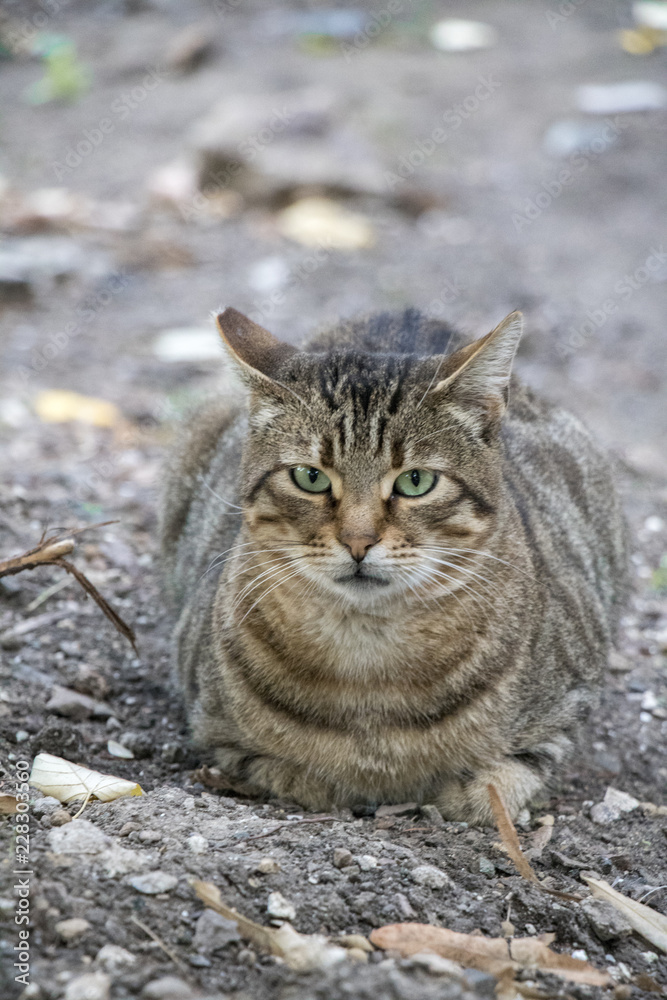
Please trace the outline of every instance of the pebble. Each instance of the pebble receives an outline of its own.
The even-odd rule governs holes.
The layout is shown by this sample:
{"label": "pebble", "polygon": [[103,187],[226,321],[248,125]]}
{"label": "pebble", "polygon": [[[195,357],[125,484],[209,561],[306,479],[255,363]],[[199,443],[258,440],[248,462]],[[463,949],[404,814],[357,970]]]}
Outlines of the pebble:
{"label": "pebble", "polygon": [[176,877],[160,870],[156,870],[142,875],[133,876],[128,880],[130,885],[140,893],[148,895],[156,895],[161,893],[168,892],[175,888],[178,882]]}
{"label": "pebble", "polygon": [[361,855],[354,858],[359,867],[363,871],[368,871],[377,868],[378,864],[377,858],[370,855]]}
{"label": "pebble", "polygon": [[350,851],[344,848],[335,848],[333,852],[333,864],[336,868],[341,869],[353,864],[353,857]]}
{"label": "pebble", "polygon": [[187,1000],[194,996],[194,990],[187,982],[175,976],[168,975],[151,981],[144,986],[141,995],[144,1000]]}
{"label": "pebble", "polygon": [[294,904],[289,901],[279,891],[274,891],[269,894],[267,906],[267,912],[271,917],[291,921],[296,917],[296,910]]}
{"label": "pebble", "polygon": [[451,881],[445,872],[434,866],[430,865],[421,865],[411,871],[411,877],[413,881],[420,885],[436,889],[440,889],[451,884]]}
{"label": "pebble", "polygon": [[32,810],[33,814],[37,819],[41,819],[45,815],[51,814],[56,810],[61,808],[61,804],[59,800],[51,796],[46,796],[36,799],[32,806]]}
{"label": "pebble", "polygon": [[224,917],[211,909],[205,909],[197,921],[193,942],[194,950],[201,955],[209,955],[231,942],[239,941],[241,937],[237,923]]}
{"label": "pebble", "polygon": [[108,973],[113,976],[119,973],[136,962],[137,958],[133,953],[117,945],[111,944],[105,944],[98,952],[96,956],[96,962]]}
{"label": "pebble", "polygon": [[55,684],[52,689],[50,698],[46,705],[47,712],[80,721],[93,717],[104,719],[110,717],[113,713],[109,705],[103,702],[99,702],[89,696]]}
{"label": "pebble", "polygon": [[546,132],[543,141],[543,149],[548,155],[561,158],[565,158],[577,152],[599,151],[601,142],[603,150],[611,147],[617,139],[611,134],[607,124],[593,121],[580,122],[567,120],[554,122]]}
{"label": "pebble", "polygon": [[663,109],[667,104],[667,90],[661,85],[651,81],[631,80],[613,84],[583,85],[576,89],[576,102],[579,109],[587,113],[603,115]]}
{"label": "pebble", "polygon": [[411,961],[412,965],[418,968],[422,968],[432,975],[446,976],[462,982],[464,978],[463,969],[458,963],[436,954],[425,952],[416,954],[411,956]]}
{"label": "pebble", "polygon": [[428,804],[421,806],[420,811],[426,820],[436,827],[441,828],[445,826],[444,818],[436,806],[432,804]]}
{"label": "pebble", "polygon": [[437,22],[430,31],[430,40],[434,47],[445,52],[465,52],[494,47],[497,43],[498,37],[495,28],[486,23],[462,19],[448,18]]}
{"label": "pebble", "polygon": [[70,918],[60,921],[55,924],[55,929],[62,939],[66,941],[71,941],[79,937],[87,931],[91,926],[89,922],[82,918]]}
{"label": "pebble", "polygon": [[55,853],[79,855],[94,855],[102,852],[112,845],[109,837],[92,823],[83,819],[73,820],[66,825],[50,831],[48,837],[51,850]]}
{"label": "pebble", "polygon": [[607,901],[593,897],[584,899],[579,905],[597,937],[604,942],[629,936],[632,932],[632,928],[623,913]]}
{"label": "pebble", "polygon": [[606,791],[603,801],[593,806],[590,812],[591,819],[597,824],[604,825],[619,819],[621,815],[632,811],[639,807],[639,801],[627,793],[621,791],[609,786]]}
{"label": "pebble", "polygon": [[64,994],[64,1000],[109,1000],[111,983],[110,977],[106,973],[98,971],[77,976],[67,984]]}
{"label": "pebble", "polygon": [[147,829],[145,830],[141,830],[138,834],[138,839],[144,843],[159,843],[162,839],[162,833],[157,830]]}
{"label": "pebble", "polygon": [[270,856],[267,856],[260,859],[256,866],[255,870],[263,874],[274,874],[281,871],[281,866],[277,860]]}
{"label": "pebble", "polygon": [[479,860],[479,867],[480,873],[484,874],[488,876],[495,876],[496,868],[493,862],[489,859],[485,857],[481,857]]}
{"label": "pebble", "polygon": [[194,832],[187,839],[187,845],[192,854],[200,855],[206,853],[209,848],[209,841],[203,836]]}

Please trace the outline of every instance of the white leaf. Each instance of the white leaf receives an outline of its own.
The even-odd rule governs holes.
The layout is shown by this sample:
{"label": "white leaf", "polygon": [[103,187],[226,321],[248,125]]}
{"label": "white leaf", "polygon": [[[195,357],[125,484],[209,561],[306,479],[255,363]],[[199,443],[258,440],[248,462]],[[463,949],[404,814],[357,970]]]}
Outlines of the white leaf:
{"label": "white leaf", "polygon": [[137,783],[110,775],[103,774],[48,753],[40,753],[35,757],[29,781],[30,785],[47,795],[52,796],[64,803],[80,798],[94,797],[102,801],[110,801],[119,797],[143,795],[143,791]]}
{"label": "white leaf", "polygon": [[587,885],[592,889],[593,895],[606,900],[622,912],[636,933],[667,954],[667,916],[641,903],[624,896],[605,881],[585,876],[581,876]]}

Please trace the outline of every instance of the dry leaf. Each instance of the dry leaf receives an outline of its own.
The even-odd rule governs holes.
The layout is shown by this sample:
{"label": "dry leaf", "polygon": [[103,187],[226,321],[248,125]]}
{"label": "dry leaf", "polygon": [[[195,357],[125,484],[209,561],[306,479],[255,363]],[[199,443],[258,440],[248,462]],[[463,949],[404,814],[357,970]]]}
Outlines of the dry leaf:
{"label": "dry leaf", "polygon": [[663,952],[667,953],[667,916],[637,901],[631,899],[616,890],[605,881],[582,875],[581,877],[591,889],[594,895],[609,902],[623,913],[635,932]]}
{"label": "dry leaf", "polygon": [[521,875],[527,880],[538,883],[537,876],[522,851],[516,830],[505,804],[498,790],[492,783],[487,786],[493,812],[499,832],[506,850]]}
{"label": "dry leaf", "polygon": [[334,202],[320,197],[308,197],[298,201],[282,211],[277,219],[278,227],[282,235],[306,246],[323,246],[330,249],[351,250],[367,248],[374,244],[374,233],[370,221],[365,217],[351,212]]}
{"label": "dry leaf", "polygon": [[134,753],[128,748],[112,739],[109,739],[107,743],[107,750],[110,755],[124,759],[134,759]]}
{"label": "dry leaf", "polygon": [[612,982],[610,976],[584,961],[552,951],[547,944],[548,936],[507,940],[503,938],[491,938],[454,932],[450,930],[429,925],[410,923],[390,925],[374,930],[370,936],[371,942],[378,948],[394,950],[406,957],[420,952],[431,951],[443,957],[457,962],[465,967],[487,972],[500,978],[511,972],[526,968],[553,973],[569,981],[604,987]]}
{"label": "dry leaf", "polygon": [[34,402],[35,411],[42,422],[60,423],[78,420],[99,427],[115,427],[120,421],[121,417],[119,411],[111,402],[94,397],[87,397],[74,392],[63,390],[46,390],[38,394]]}
{"label": "dry leaf", "polygon": [[198,897],[210,908],[237,924],[240,934],[263,951],[280,958],[293,970],[306,971],[324,969],[345,959],[346,953],[344,948],[331,944],[322,934],[306,935],[298,933],[287,921],[277,929],[265,927],[254,922],[235,911],[222,902],[219,890],[214,884],[195,880],[192,885]]}
{"label": "dry leaf", "polygon": [[0,815],[12,815],[17,813],[17,805],[18,801],[15,796],[6,794],[0,794]]}
{"label": "dry leaf", "polygon": [[137,783],[110,775],[103,774],[48,753],[40,753],[34,758],[29,784],[45,794],[53,797],[64,803],[83,798],[93,797],[103,801],[110,801],[120,797],[142,795],[143,791]]}

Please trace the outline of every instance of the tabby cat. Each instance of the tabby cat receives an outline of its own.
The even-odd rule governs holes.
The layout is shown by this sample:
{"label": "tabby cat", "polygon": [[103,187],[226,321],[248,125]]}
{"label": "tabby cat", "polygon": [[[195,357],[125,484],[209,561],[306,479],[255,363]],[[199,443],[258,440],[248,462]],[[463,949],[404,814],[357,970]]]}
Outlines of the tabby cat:
{"label": "tabby cat", "polygon": [[510,373],[522,326],[521,313],[513,313],[487,335],[469,344],[445,323],[427,320],[414,309],[343,323],[298,351],[231,308],[216,317],[227,355],[248,391],[228,391],[190,420],[167,471],[161,517],[165,586],[175,615],[178,673],[197,742],[213,749],[229,788],[292,799],[314,809],[415,800],[435,804],[446,818],[485,824],[491,817],[487,784],[494,783],[515,816],[569,751],[578,720],[587,714],[604,668],[626,591],[625,532],[609,464],[575,417],[540,400]]}

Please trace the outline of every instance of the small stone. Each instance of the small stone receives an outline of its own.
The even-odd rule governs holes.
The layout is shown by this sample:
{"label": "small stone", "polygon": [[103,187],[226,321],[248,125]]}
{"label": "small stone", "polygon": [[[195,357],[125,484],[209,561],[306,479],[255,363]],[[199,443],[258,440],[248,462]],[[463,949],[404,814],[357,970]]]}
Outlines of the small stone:
{"label": "small stone", "polygon": [[176,877],[160,870],[156,870],[142,875],[138,875],[134,876],[128,880],[130,885],[140,893],[148,895],[156,895],[161,893],[168,892],[175,888],[178,882]]}
{"label": "small stone", "polygon": [[516,825],[517,825],[523,828],[529,828],[531,824],[531,816],[529,811],[526,807],[519,812],[516,818]]}
{"label": "small stone", "polygon": [[420,811],[426,820],[434,826],[440,828],[444,827],[445,823],[443,816],[435,805],[431,804],[422,805]]}
{"label": "small stone", "polygon": [[466,969],[464,975],[464,981],[470,991],[474,991],[475,996],[488,997],[494,997],[498,980],[489,973],[474,969]]}
{"label": "small stone", "polygon": [[359,856],[356,856],[354,860],[362,871],[367,871],[375,869],[378,865],[377,859],[373,856],[369,855],[363,855]]}
{"label": "small stone", "polygon": [[114,976],[131,966],[136,962],[137,958],[133,953],[117,945],[111,944],[105,944],[98,952],[96,956],[96,962],[103,967],[106,972]]}
{"label": "small stone", "polygon": [[84,934],[91,926],[89,922],[82,918],[71,918],[60,921],[55,924],[55,929],[62,939],[67,942],[72,941]]}
{"label": "small stone", "polygon": [[504,938],[510,938],[514,936],[515,932],[515,926],[510,920],[502,921],[501,926],[502,933]]}
{"label": "small stone", "polygon": [[132,732],[128,731],[119,736],[118,742],[132,752],[135,758],[140,759],[147,758],[153,755],[155,748],[153,740],[149,734]]}
{"label": "small stone", "polygon": [[30,738],[30,734],[25,730],[18,730],[15,734],[15,739],[16,743],[21,743],[26,741]]}
{"label": "small stone", "polygon": [[607,901],[594,897],[590,897],[583,900],[580,904],[580,908],[585,915],[597,937],[604,942],[629,936],[632,932],[632,927],[623,914]]}
{"label": "small stone", "polygon": [[344,848],[335,848],[333,852],[333,864],[336,868],[341,869],[353,864],[353,857],[350,851]]}
{"label": "small stone", "polygon": [[121,828],[118,835],[121,837],[127,837],[130,833],[137,832],[141,830],[140,824],[134,821],[127,821]]}
{"label": "small stone", "polygon": [[51,849],[54,853],[78,855],[96,855],[107,849],[111,844],[110,838],[102,831],[92,823],[83,819],[76,819],[61,827],[50,831],[48,837]]}
{"label": "small stone", "polygon": [[537,929],[534,924],[530,923],[525,923],[525,929],[526,933],[531,936],[537,936]]}
{"label": "small stone", "polygon": [[243,948],[238,951],[237,959],[240,963],[249,967],[253,966],[257,959],[256,953],[251,948]]}
{"label": "small stone", "polygon": [[464,978],[463,969],[459,964],[451,960],[435,954],[425,952],[416,954],[410,957],[412,964],[418,968],[422,968],[432,975],[447,976],[462,982]]}
{"label": "small stone", "polygon": [[61,804],[58,799],[50,796],[45,796],[45,797],[38,799],[33,803],[32,808],[33,815],[38,819],[41,819],[44,815],[48,815],[61,808]]}
{"label": "small stone", "polygon": [[359,949],[366,952],[371,953],[374,951],[373,946],[367,938],[362,935],[356,934],[345,934],[339,936],[335,939],[338,944],[348,949],[352,948]]}
{"label": "small stone", "polygon": [[237,923],[226,918],[211,909],[206,909],[197,920],[193,943],[196,952],[203,955],[209,955],[222,948],[231,942],[239,941],[241,937]]}
{"label": "small stone", "polygon": [[591,808],[591,818],[595,823],[602,825],[619,819],[622,814],[630,812],[639,807],[639,801],[629,794],[609,786],[606,791],[603,802],[595,805]]}
{"label": "small stone", "polygon": [[260,859],[254,871],[264,874],[274,874],[281,871],[281,867],[278,861],[272,857],[267,856]]}
{"label": "small stone", "polygon": [[157,830],[148,829],[138,831],[138,839],[144,843],[157,843],[161,841],[163,836],[161,832]]}
{"label": "small stone", "polygon": [[46,705],[46,711],[55,714],[79,721],[93,717],[106,719],[113,714],[112,709],[105,703],[97,701],[89,696],[55,684],[51,692],[51,696]]}
{"label": "small stone", "polygon": [[274,891],[269,894],[267,906],[267,913],[273,918],[291,921],[295,919],[296,915],[296,910],[293,904],[288,900],[278,891]]}
{"label": "small stone", "polygon": [[189,849],[193,854],[198,855],[206,853],[209,848],[209,841],[203,836],[194,832],[187,839],[187,844]]}
{"label": "small stone", "polygon": [[485,857],[481,857],[479,860],[479,869],[481,873],[491,877],[495,875],[496,871],[496,868],[493,862],[489,859]]}
{"label": "small stone", "polygon": [[420,885],[436,889],[440,889],[451,884],[451,881],[445,872],[434,866],[430,865],[422,865],[414,869],[411,873],[412,880]]}
{"label": "small stone", "polygon": [[144,986],[141,995],[144,1000],[190,1000],[194,995],[194,990],[186,981],[174,976],[166,976],[151,981]]}
{"label": "small stone", "polygon": [[193,954],[188,956],[188,961],[190,965],[194,967],[207,968],[211,966],[211,961],[204,956],[199,954]]}
{"label": "small stone", "polygon": [[353,947],[346,950],[346,957],[350,962],[364,963],[368,962],[368,953],[362,949]]}
{"label": "small stone", "polygon": [[581,961],[588,961],[588,955],[585,949],[575,949],[572,953],[572,958],[577,959]]}
{"label": "small stone", "polygon": [[77,976],[68,983],[65,989],[64,1000],[109,1000],[111,983],[110,977],[106,973],[97,971]]}
{"label": "small stone", "polygon": [[68,811],[62,808],[54,810],[50,817],[51,827],[60,827],[68,823],[72,822],[73,817]]}

